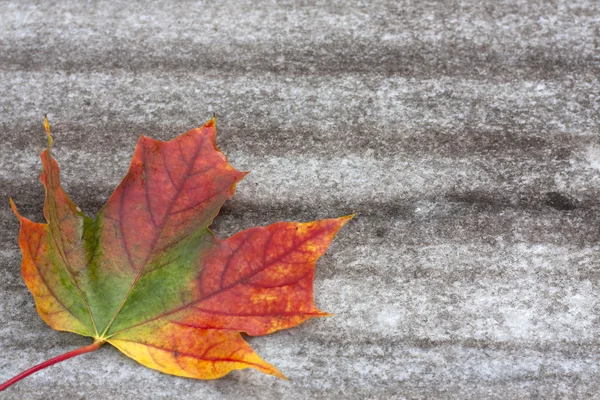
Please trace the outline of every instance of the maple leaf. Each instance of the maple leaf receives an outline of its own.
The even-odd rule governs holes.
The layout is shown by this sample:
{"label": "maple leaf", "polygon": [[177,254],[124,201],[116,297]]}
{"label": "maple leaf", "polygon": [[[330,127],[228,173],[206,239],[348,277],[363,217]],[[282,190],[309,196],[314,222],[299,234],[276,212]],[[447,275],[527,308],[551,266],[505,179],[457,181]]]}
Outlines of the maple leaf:
{"label": "maple leaf", "polygon": [[49,124],[44,118],[49,147],[41,153],[43,169],[41,180],[45,187],[44,215],[47,223],[35,223],[21,216],[11,198],[11,205],[21,224],[19,243],[23,254],[22,271],[24,279],[34,298],[39,315],[52,328],[91,337],[95,343],[45,362],[0,385],[1,390],[40,369],[80,354],[96,350],[107,342],[143,365],[170,374],[201,379],[216,379],[233,370],[249,368],[284,378],[276,368],[260,358],[241,336],[241,331],[256,337],[294,326],[310,318],[329,315],[316,308],[313,301],[313,283],[315,262],[326,250],[336,233],[352,216],[305,223],[285,222],[248,229],[223,240],[216,237],[208,228],[224,202],[232,196],[236,185],[246,174],[233,168],[216,146],[215,119],[170,141],[164,142],[140,136],[128,173],[94,219],[87,217],[72,201],[61,186],[58,166],[50,152],[52,141]]}

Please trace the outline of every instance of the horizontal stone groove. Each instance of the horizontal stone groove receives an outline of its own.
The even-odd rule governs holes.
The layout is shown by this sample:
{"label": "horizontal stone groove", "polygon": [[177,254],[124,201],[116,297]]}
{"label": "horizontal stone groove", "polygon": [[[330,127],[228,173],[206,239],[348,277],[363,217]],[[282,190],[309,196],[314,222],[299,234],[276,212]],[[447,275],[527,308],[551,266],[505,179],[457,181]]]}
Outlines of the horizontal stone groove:
{"label": "horizontal stone groove", "polygon": [[[482,127],[466,124],[458,127],[450,134],[445,130],[435,126],[422,126],[416,131],[406,130],[392,133],[381,127],[373,127],[366,123],[345,126],[334,129],[345,134],[328,137],[326,130],[315,121],[309,126],[292,129],[273,123],[250,128],[238,122],[229,120],[219,124],[217,140],[225,153],[240,152],[264,157],[300,155],[314,157],[328,157],[334,154],[338,157],[357,155],[377,159],[399,159],[423,156],[439,156],[453,159],[485,157],[488,164],[505,159],[526,159],[530,161],[565,161],[577,154],[584,155],[590,146],[600,147],[600,135],[583,133],[578,136],[565,132],[555,131],[550,134],[533,133],[544,129],[537,125],[534,130],[498,120],[495,128],[490,126]],[[55,126],[56,149],[60,152],[64,148],[74,151],[86,151],[90,148],[102,148],[109,139],[113,148],[128,149],[132,152],[139,135],[143,134],[157,139],[168,140],[194,127],[194,125],[164,127],[153,123],[143,124],[94,124],[90,126],[60,123]],[[32,122],[24,125],[0,124],[2,131],[0,135],[14,151],[30,151],[43,143],[41,124]],[[348,142],[347,136],[351,136],[353,140]],[[0,153],[8,151],[5,147]],[[121,135],[112,135],[117,131]]]}
{"label": "horizontal stone groove", "polygon": [[[61,43],[40,52],[37,40],[28,45],[27,40],[20,40],[19,46],[9,42],[0,47],[0,71],[60,71],[68,73],[116,71],[120,70],[136,73],[159,70],[170,73],[194,71],[224,75],[252,72],[291,75],[329,75],[338,76],[349,73],[364,73],[383,76],[397,75],[410,78],[447,76],[505,80],[515,78],[538,79],[554,78],[576,73],[600,73],[596,56],[574,52],[567,48],[560,52],[542,48],[519,49],[512,60],[504,55],[511,52],[510,48],[495,48],[488,45],[465,45],[454,42],[438,43],[427,46],[419,43],[414,46],[383,46],[375,41],[366,42],[352,41],[343,38],[334,44],[308,43],[299,48],[291,43],[280,43],[271,48],[261,49],[255,46],[233,45],[228,50],[216,52],[214,46],[190,46],[185,42],[156,43],[167,48],[178,49],[173,53],[166,53],[153,47],[115,45],[91,53],[86,45]],[[72,54],[67,60],[61,54]],[[350,48],[352,52],[341,50]]]}

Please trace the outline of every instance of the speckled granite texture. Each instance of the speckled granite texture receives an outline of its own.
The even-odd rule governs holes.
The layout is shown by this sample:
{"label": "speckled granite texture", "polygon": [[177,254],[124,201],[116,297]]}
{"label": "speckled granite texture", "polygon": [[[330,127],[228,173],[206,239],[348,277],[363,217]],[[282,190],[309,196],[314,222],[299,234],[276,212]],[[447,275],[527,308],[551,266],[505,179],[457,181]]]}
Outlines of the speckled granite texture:
{"label": "speckled granite texture", "polygon": [[228,1],[138,3],[124,0],[109,2],[4,1],[0,12],[0,382],[37,362],[89,343],[87,339],[51,330],[40,320],[21,277],[16,222],[7,202],[12,195],[25,216],[41,221],[42,191],[38,149],[44,145],[42,114],[49,113],[55,132],[56,156],[62,167],[65,187],[85,212],[95,214],[124,174],[139,134],[166,139],[199,125],[218,113],[218,144],[238,170],[251,170],[213,227],[220,236],[280,220],[304,220],[358,213],[317,265],[316,304],[336,317],[310,321],[295,329],[249,340],[258,353],[292,379],[284,382],[248,369],[208,382],[177,378],[144,368],[109,346],[42,371],[1,394],[1,399],[203,399],[396,398],[419,399],[596,398],[600,392],[600,5],[597,1],[433,1],[429,2],[353,1],[244,2]]}

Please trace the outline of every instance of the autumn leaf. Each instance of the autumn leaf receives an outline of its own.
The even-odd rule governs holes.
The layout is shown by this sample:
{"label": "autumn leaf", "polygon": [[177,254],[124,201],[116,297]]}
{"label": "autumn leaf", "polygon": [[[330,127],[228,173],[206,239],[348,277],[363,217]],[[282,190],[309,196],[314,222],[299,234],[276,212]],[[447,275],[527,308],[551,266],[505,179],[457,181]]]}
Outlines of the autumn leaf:
{"label": "autumn leaf", "polygon": [[244,340],[240,333],[257,336],[292,327],[310,318],[329,315],[316,308],[313,301],[314,264],[326,250],[336,233],[352,216],[305,223],[281,222],[240,232],[224,240],[218,238],[208,229],[222,204],[234,194],[235,185],[247,174],[233,168],[216,146],[215,118],[202,126],[167,142],[140,136],[128,173],[94,219],[87,217],[72,201],[61,186],[58,166],[51,154],[52,139],[47,118],[48,147],[41,155],[43,169],[41,180],[45,187],[44,215],[47,223],[35,223],[20,215],[11,198],[11,205],[21,224],[19,243],[23,254],[22,271],[24,279],[34,298],[39,315],[52,328],[94,338],[93,344],[47,361],[0,385],[1,390],[40,369],[71,357],[96,350],[107,342],[145,366],[170,374],[201,379],[216,379],[233,370],[251,368],[283,378],[277,369],[260,358]]}

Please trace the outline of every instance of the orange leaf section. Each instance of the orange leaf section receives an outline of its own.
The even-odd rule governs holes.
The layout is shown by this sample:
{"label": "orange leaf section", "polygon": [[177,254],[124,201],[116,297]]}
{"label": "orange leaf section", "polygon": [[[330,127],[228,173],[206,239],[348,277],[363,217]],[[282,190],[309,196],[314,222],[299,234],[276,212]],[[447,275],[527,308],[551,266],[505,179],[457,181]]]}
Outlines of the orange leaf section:
{"label": "orange leaf section", "polygon": [[[140,279],[144,280],[152,270],[152,265],[162,264],[159,259],[191,235],[206,231],[222,204],[233,195],[235,186],[246,174],[233,168],[216,146],[216,129],[214,119],[200,128],[194,129],[170,141],[164,142],[141,136],[138,142],[127,174],[99,213],[98,248],[93,258],[94,279],[89,285],[87,296],[101,336],[112,334],[112,330],[120,330],[126,325],[139,322],[137,316],[144,318],[158,309],[156,305],[147,305],[145,314],[136,312],[129,298],[135,291]],[[148,295],[163,296],[164,287],[158,287]],[[169,264],[165,267],[168,272],[177,267]],[[177,298],[172,295],[165,306],[170,306],[172,298]],[[112,296],[106,296],[106,292],[112,292]],[[190,248],[188,252],[197,251]]]}
{"label": "orange leaf section", "polygon": [[206,257],[200,277],[198,300],[184,319],[186,323],[243,331],[251,335],[263,335],[295,326],[309,318],[330,315],[317,309],[313,301],[313,284],[315,264],[318,258],[323,255],[336,233],[351,217],[344,217],[305,223],[278,223],[265,227],[250,228],[218,243]]}
{"label": "orange leaf section", "polygon": [[46,190],[44,206],[44,215],[48,223],[48,226],[52,233],[53,243],[60,258],[61,258],[71,275],[73,275],[86,266],[86,256],[81,245],[81,239],[83,231],[83,223],[84,215],[71,200],[62,187],[60,183],[59,168],[57,163],[51,156],[49,149],[42,151],[41,158],[43,167],[43,171],[40,178]]}
{"label": "orange leaf section", "polygon": [[44,224],[35,223],[21,216],[18,212],[14,202],[10,199],[11,206],[20,221],[21,227],[19,237],[19,244],[23,255],[22,266],[22,275],[27,286],[33,295],[38,313],[43,320],[54,329],[72,332],[87,336],[93,336],[71,309],[81,307],[72,299],[67,287],[60,284],[61,275],[49,256],[50,250],[48,226]]}
{"label": "orange leaf section", "polygon": [[200,128],[190,131],[168,142],[163,142],[142,136],[138,142],[128,173],[99,214],[110,220],[118,222],[119,236],[115,238],[111,230],[106,236],[104,245],[122,252],[123,262],[117,266],[134,275],[144,268],[146,264],[153,255],[167,248],[200,227],[209,225],[223,202],[232,196],[235,186],[246,174],[231,167],[222,153],[215,148],[216,134],[214,119]]}
{"label": "orange leaf section", "polygon": [[326,250],[337,232],[352,216],[305,223],[278,223],[268,226],[248,229],[216,244],[202,260],[203,267],[198,275],[196,299],[188,305],[167,312],[155,319],[115,333],[108,341],[142,364],[167,373],[204,379],[215,379],[232,370],[251,367],[276,376],[283,377],[275,368],[261,359],[240,337],[239,332],[245,332],[251,335],[263,335],[295,326],[309,318],[329,315],[315,308],[313,300],[313,284],[315,263]]}
{"label": "orange leaf section", "polygon": [[155,323],[150,326],[139,327],[130,335],[138,338],[137,340],[127,339],[112,339],[108,341],[131,358],[146,366],[169,374],[200,379],[218,379],[233,370],[249,368],[255,368],[265,373],[285,378],[277,369],[259,357],[237,332],[217,330],[207,330],[176,323]]}

